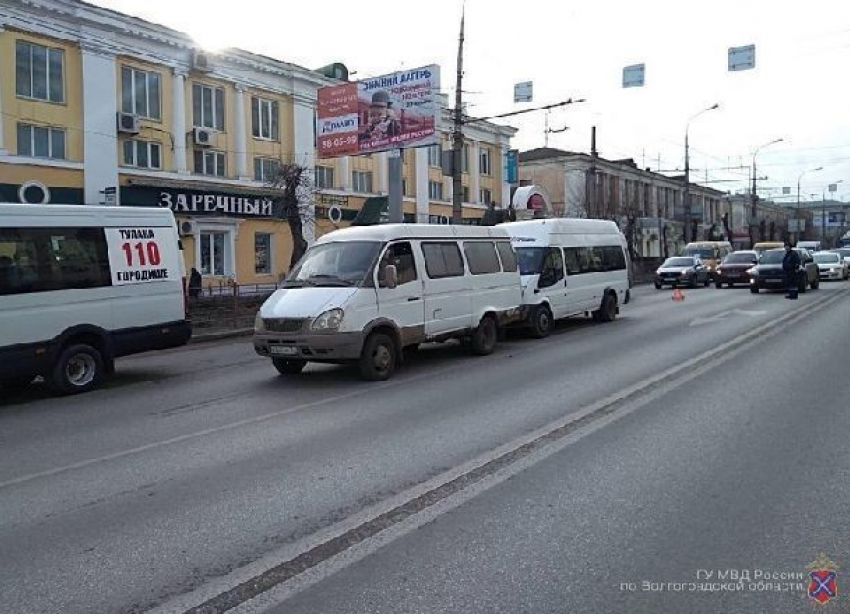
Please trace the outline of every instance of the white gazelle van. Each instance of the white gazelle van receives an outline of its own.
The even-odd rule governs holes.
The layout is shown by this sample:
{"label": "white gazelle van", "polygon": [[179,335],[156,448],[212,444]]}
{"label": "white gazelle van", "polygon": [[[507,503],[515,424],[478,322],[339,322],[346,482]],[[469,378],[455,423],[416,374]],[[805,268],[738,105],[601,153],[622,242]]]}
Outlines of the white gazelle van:
{"label": "white gazelle van", "polygon": [[460,338],[469,339],[472,353],[483,355],[492,352],[497,340],[498,328],[522,319],[520,277],[508,234],[501,228],[413,224],[388,224],[337,230],[321,237],[308,251],[280,288],[261,307],[256,319],[254,342],[256,353],[271,358],[280,374],[298,374],[308,361],[334,363],[357,362],[364,379],[381,380],[389,378],[400,361],[403,349],[424,342]]}
{"label": "white gazelle van", "polygon": [[580,314],[591,314],[597,322],[611,322],[619,312],[619,306],[630,301],[630,285],[629,264],[625,239],[614,222],[603,220],[556,218],[513,222],[498,225],[510,235],[520,268],[527,323],[535,337],[545,337],[551,331],[553,320]]}
{"label": "white gazelle van", "polygon": [[0,394],[27,384],[40,374],[54,391],[65,394],[85,391],[95,387],[103,376],[113,371],[115,358],[134,353],[186,344],[191,334],[185,311],[183,264],[174,217],[169,209],[65,205],[0,204]]}

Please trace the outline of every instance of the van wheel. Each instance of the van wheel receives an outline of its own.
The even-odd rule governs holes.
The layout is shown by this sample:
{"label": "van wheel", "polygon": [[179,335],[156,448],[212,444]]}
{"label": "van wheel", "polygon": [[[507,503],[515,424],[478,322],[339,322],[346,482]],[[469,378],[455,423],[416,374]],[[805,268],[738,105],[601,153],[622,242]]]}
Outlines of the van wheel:
{"label": "van wheel", "polygon": [[472,353],[476,355],[487,355],[493,352],[497,342],[498,333],[496,324],[492,317],[484,317],[474,331],[471,338],[470,348]]}
{"label": "van wheel", "polygon": [[617,312],[617,302],[613,295],[608,293],[603,297],[601,305],[599,310],[593,312],[593,317],[594,321],[601,323],[611,322],[615,320]]}
{"label": "van wheel", "polygon": [[92,346],[85,344],[76,344],[67,347],[61,352],[52,369],[46,378],[48,385],[55,393],[65,395],[87,392],[97,386],[103,376],[104,368],[104,362],[101,353]]}
{"label": "van wheel", "polygon": [[278,358],[273,358],[272,362],[274,366],[281,375],[295,375],[301,373],[305,367],[307,361],[303,360],[297,360]]}
{"label": "van wheel", "polygon": [[662,289],[662,284],[655,282],[654,285],[655,289],[659,290]]}
{"label": "van wheel", "polygon": [[801,294],[805,293],[807,289],[807,282],[805,278],[804,278],[800,284],[798,284],[798,293]]}
{"label": "van wheel", "polygon": [[395,370],[397,359],[397,351],[394,341],[387,334],[375,333],[368,337],[363,347],[359,361],[359,367],[361,375],[364,379],[371,381],[383,381],[389,379]]}
{"label": "van wheel", "polygon": [[817,278],[813,281],[812,281],[810,285],[811,289],[815,290],[819,288],[820,280],[821,279]]}
{"label": "van wheel", "polygon": [[531,333],[534,338],[546,338],[551,332],[553,321],[551,311],[546,305],[539,305],[534,310],[531,316]]}

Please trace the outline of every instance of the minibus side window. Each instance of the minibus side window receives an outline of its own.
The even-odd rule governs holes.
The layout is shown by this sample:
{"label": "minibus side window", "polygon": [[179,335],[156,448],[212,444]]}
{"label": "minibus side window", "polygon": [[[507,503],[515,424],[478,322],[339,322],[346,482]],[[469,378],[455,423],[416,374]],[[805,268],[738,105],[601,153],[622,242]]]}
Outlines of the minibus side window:
{"label": "minibus side window", "polygon": [[564,279],[564,266],[562,253],[560,248],[551,247],[546,249],[543,260],[542,269],[539,279],[538,287],[543,288],[552,286]]}
{"label": "minibus side window", "polygon": [[379,287],[385,287],[384,272],[384,267],[388,265],[392,265],[396,266],[397,272],[397,282],[399,286],[417,280],[417,274],[411,242],[399,242],[391,245],[387,248],[379,265]]}
{"label": "minibus side window", "polygon": [[477,242],[464,242],[464,250],[470,271],[474,275],[498,273],[501,270],[494,243],[489,241],[479,241]]}
{"label": "minibus side window", "polygon": [[581,273],[581,270],[579,262],[579,256],[578,252],[579,248],[572,247],[570,248],[564,248],[565,261],[568,275],[576,275]]}
{"label": "minibus side window", "polygon": [[510,243],[506,241],[501,242],[497,242],[496,247],[501,260],[503,270],[506,272],[516,272],[518,267],[516,256]]}
{"label": "minibus side window", "polygon": [[456,242],[429,242],[420,244],[425,259],[426,271],[429,278],[436,279],[445,277],[464,276],[464,267],[459,248]]}

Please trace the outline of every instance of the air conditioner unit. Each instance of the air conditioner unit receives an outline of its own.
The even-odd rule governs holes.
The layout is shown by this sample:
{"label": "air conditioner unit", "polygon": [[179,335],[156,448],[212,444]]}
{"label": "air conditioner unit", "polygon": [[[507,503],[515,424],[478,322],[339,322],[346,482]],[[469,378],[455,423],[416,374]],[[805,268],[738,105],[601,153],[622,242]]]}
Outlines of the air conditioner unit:
{"label": "air conditioner unit", "polygon": [[194,51],[192,65],[194,71],[206,73],[212,72],[213,68],[210,55],[201,51]]}
{"label": "air conditioner unit", "polygon": [[211,130],[204,128],[194,128],[193,138],[195,145],[203,147],[211,147],[213,140],[213,133]]}
{"label": "air conditioner unit", "polygon": [[117,133],[137,135],[140,131],[140,120],[138,116],[130,113],[118,112],[117,115]]}
{"label": "air conditioner unit", "polygon": [[195,221],[183,221],[179,223],[179,232],[180,236],[187,236],[196,234],[197,227]]}

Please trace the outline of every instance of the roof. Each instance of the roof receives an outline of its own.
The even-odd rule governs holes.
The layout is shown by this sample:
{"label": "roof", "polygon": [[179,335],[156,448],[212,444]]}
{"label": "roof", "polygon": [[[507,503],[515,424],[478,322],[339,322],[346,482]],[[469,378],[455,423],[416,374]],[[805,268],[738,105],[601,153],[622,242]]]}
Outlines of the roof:
{"label": "roof", "polygon": [[398,239],[446,239],[450,240],[463,239],[508,238],[507,232],[499,226],[492,227],[457,225],[415,224],[382,224],[371,226],[354,226],[333,231],[319,238],[316,243],[323,243],[339,241],[386,241]]}
{"label": "roof", "polygon": [[615,222],[607,220],[576,218],[547,218],[549,219],[528,220],[504,223],[497,227],[505,229],[510,235],[515,237],[524,233],[529,234],[541,234],[545,232],[560,234],[621,234]]}
{"label": "roof", "polygon": [[519,162],[526,162],[550,159],[568,156],[583,155],[588,155],[581,153],[554,148],[544,147],[542,148],[538,148],[519,153]]}

